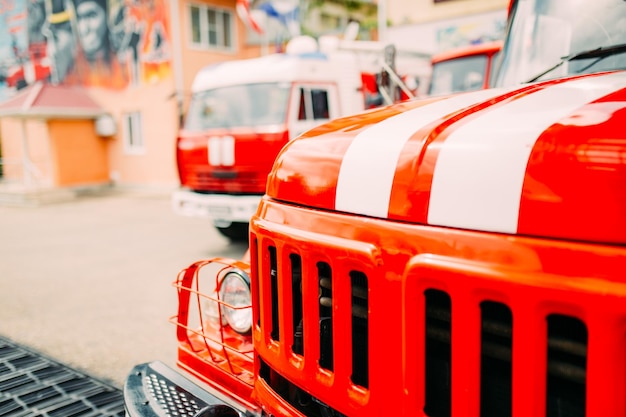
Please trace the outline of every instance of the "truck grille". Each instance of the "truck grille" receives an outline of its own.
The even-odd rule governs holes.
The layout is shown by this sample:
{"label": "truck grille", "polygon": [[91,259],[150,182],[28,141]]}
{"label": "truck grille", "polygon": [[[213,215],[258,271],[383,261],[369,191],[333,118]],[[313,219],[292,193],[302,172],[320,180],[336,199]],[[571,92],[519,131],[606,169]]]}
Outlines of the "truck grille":
{"label": "truck grille", "polygon": [[[368,363],[367,359],[368,345],[368,298],[367,277],[361,271],[349,271],[352,304],[351,321],[352,370],[351,379],[354,384],[367,387],[368,381]],[[318,302],[319,319],[318,326],[314,331],[319,335],[319,366],[329,371],[334,371],[334,350],[335,342],[333,338],[333,294],[332,290],[333,274],[330,265],[326,262],[319,261],[315,266],[319,297]],[[300,256],[292,253],[288,256],[291,273],[291,328],[293,332],[290,348],[295,354],[304,355],[304,340],[307,334],[304,328],[302,304],[303,300],[301,289],[302,285],[302,260]],[[279,312],[279,278],[275,247],[268,247],[270,266],[271,320],[270,338],[278,343],[281,339]]]}
{"label": "truck grille", "polygon": [[[405,347],[407,368],[415,370],[413,379],[407,379],[408,391],[417,393],[408,399],[409,405],[431,417],[452,417],[461,416],[502,417],[521,415],[556,417],[577,417],[601,415],[624,415],[623,391],[624,387],[625,317],[623,305],[626,288],[621,284],[586,278],[562,277],[537,271],[528,272],[510,270],[504,273],[491,265],[430,255],[412,263],[405,277],[404,286],[406,328],[414,328],[417,336],[407,336]],[[606,286],[611,285],[610,296]]]}
{"label": "truck grille", "polygon": [[235,193],[262,193],[264,189],[266,176],[260,175],[256,172],[240,171],[217,171],[202,170],[198,168],[196,171],[188,173],[185,182],[186,186],[199,192],[205,191]]}
{"label": "truck grille", "polygon": [[[492,265],[434,255],[416,255],[404,265],[394,264],[396,280],[380,275],[381,250],[363,242],[341,241],[311,233],[299,241],[298,230],[285,229],[283,235],[253,226],[251,257],[258,281],[254,285],[255,346],[260,359],[259,376],[269,388],[306,416],[334,415],[380,415],[384,410],[394,414],[434,417],[501,417],[527,415],[546,417],[579,417],[599,415],[626,415],[626,404],[621,399],[626,388],[626,348],[624,302],[626,286],[613,282],[610,297],[603,285],[590,285],[587,278],[561,278],[538,271],[500,271]],[[402,322],[402,331],[389,331],[392,321]],[[386,318],[388,311],[402,312]],[[389,275],[391,264],[384,272]]]}
{"label": "truck grille", "polygon": [[[585,413],[587,334],[585,324],[575,318],[559,315],[549,315],[547,319],[548,329],[546,354],[547,358],[547,416],[564,417],[583,417]],[[480,305],[481,336],[480,341],[480,417],[504,417],[512,415],[512,346],[513,324],[511,310],[504,304],[484,300]],[[451,298],[444,292],[436,290],[427,290],[425,294],[426,304],[426,355],[425,414],[432,417],[445,417],[451,415],[451,367]]]}
{"label": "truck grille", "polygon": [[[269,344],[283,346],[300,361],[309,361],[316,364],[315,369],[306,372],[318,372],[330,378],[339,376],[346,381],[346,388],[358,396],[366,395],[369,384],[369,304],[368,271],[373,263],[369,259],[371,255],[363,252],[354,257],[362,261],[338,264],[332,261],[333,248],[325,247],[326,255],[318,257],[305,257],[296,251],[282,250],[275,245],[267,245],[257,258],[262,260],[257,287],[252,289],[257,298],[253,304],[255,309],[256,327],[265,329]],[[304,391],[289,382],[290,378],[261,356],[260,377],[294,407],[309,416],[342,415],[314,393]],[[251,253],[257,245],[253,240],[251,247]]]}

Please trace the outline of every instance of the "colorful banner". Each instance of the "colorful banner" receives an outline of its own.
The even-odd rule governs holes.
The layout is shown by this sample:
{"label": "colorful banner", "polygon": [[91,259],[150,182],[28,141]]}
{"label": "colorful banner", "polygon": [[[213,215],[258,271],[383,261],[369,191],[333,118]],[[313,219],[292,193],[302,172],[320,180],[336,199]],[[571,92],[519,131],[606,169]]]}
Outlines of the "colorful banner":
{"label": "colorful banner", "polygon": [[0,100],[11,92],[41,80],[55,84],[93,86],[116,89],[122,89],[132,85],[157,81],[171,75],[171,38],[167,0],[0,0]]}

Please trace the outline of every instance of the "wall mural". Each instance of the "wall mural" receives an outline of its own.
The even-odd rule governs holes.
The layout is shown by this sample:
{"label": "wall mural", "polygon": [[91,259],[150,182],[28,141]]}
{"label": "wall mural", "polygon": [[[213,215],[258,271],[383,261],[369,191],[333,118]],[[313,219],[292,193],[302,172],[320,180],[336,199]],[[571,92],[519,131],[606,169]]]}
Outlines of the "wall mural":
{"label": "wall mural", "polygon": [[167,0],[0,0],[0,99],[38,80],[43,80],[54,84],[94,86],[116,89],[121,89],[133,84],[155,82],[171,74],[171,40]]}
{"label": "wall mural", "polygon": [[490,14],[472,21],[467,21],[441,27],[437,28],[436,32],[436,36],[438,51],[443,51],[464,46],[503,39],[506,23],[506,14],[504,11],[496,15]]}

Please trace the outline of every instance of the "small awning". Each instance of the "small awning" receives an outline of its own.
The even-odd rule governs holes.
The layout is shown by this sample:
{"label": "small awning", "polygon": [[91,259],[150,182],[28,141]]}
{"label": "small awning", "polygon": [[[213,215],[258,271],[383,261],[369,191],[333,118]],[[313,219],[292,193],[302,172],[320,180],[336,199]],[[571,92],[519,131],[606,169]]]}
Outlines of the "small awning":
{"label": "small awning", "polygon": [[37,82],[0,104],[0,117],[23,117],[27,118],[36,117],[45,118],[94,119],[104,114],[104,110],[94,101],[82,87],[57,86],[41,82]]}

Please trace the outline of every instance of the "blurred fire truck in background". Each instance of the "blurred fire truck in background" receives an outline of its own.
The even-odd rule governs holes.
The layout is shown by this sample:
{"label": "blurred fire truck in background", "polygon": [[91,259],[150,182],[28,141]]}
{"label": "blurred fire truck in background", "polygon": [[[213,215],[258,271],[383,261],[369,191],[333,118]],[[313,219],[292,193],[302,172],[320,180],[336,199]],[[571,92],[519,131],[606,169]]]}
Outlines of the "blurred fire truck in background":
{"label": "blurred fire truck in background", "polygon": [[307,130],[324,122],[385,104],[401,101],[413,97],[417,89],[415,77],[430,73],[430,55],[396,50],[393,46],[367,41],[345,41],[332,37],[322,37],[319,42],[310,37],[296,37],[287,45],[286,52],[251,59],[232,61],[208,66],[198,73],[192,86],[192,99],[177,140],[177,164],[181,188],[174,193],[172,199],[174,210],[177,214],[209,218],[223,235],[234,240],[247,240],[249,220],[254,213],[265,190],[267,176],[278,153],[285,144]]}
{"label": "blurred fire truck in background", "polygon": [[489,88],[491,77],[495,69],[498,55],[502,46],[502,41],[493,41],[484,43],[460,47],[433,55],[432,60],[432,73],[427,95],[440,95]]}

